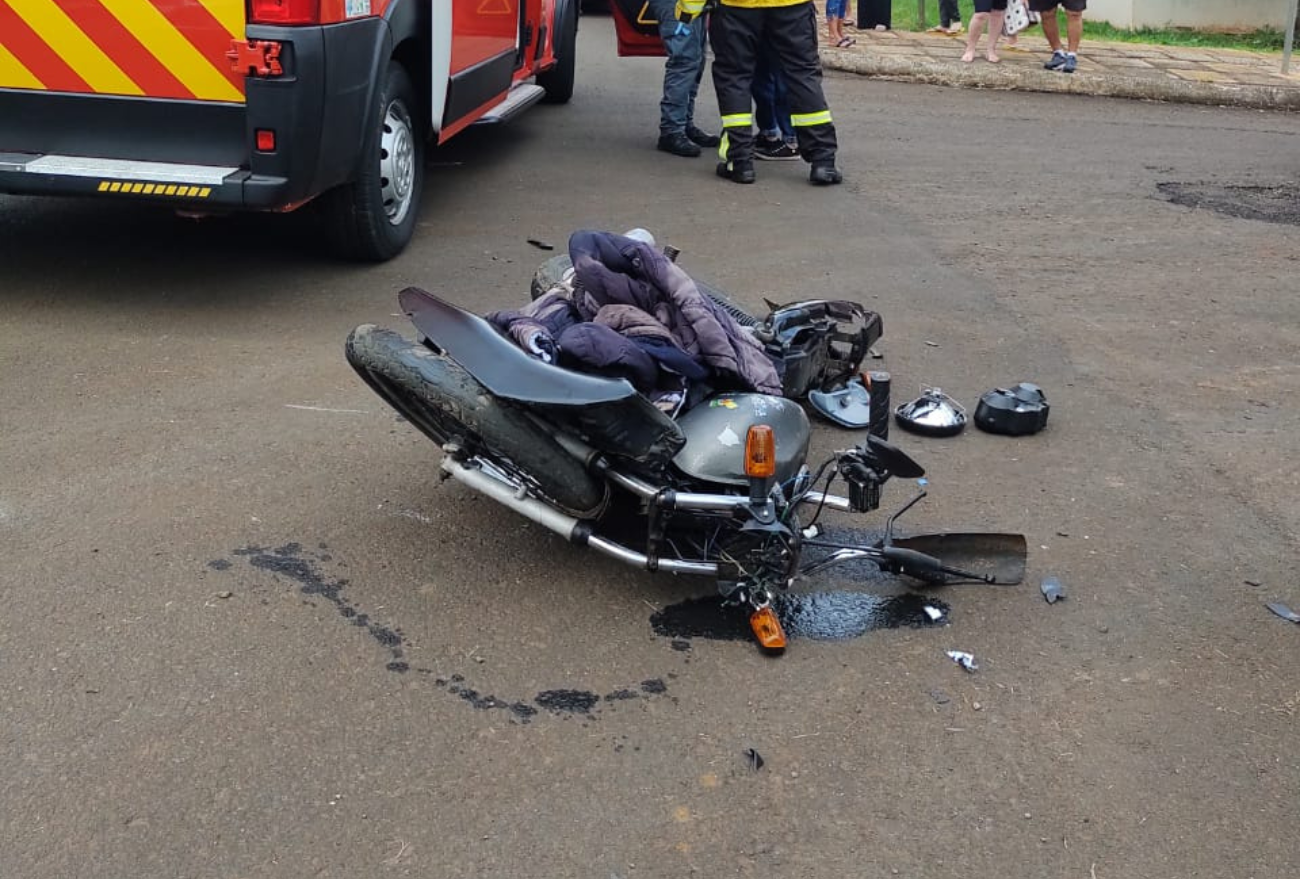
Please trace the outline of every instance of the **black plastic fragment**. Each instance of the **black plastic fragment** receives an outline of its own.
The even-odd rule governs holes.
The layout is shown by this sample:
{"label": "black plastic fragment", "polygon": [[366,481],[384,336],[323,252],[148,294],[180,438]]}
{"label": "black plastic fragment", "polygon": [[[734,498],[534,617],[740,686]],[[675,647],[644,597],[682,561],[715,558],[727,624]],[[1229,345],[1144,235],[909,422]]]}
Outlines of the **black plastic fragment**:
{"label": "black plastic fragment", "polygon": [[765,762],[761,755],[753,748],[749,748],[744,752],[751,770],[757,771],[762,769]]}

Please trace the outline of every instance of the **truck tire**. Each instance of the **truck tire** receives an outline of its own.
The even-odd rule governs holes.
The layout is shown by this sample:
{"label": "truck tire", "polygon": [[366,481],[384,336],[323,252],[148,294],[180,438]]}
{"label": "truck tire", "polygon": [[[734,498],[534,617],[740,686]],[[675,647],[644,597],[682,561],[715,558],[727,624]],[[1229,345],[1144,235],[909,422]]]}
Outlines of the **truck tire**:
{"label": "truck tire", "polygon": [[576,42],[578,23],[577,5],[580,0],[570,0],[562,6],[561,21],[556,23],[555,55],[556,59],[555,66],[536,76],[536,83],[544,89],[546,93],[544,103],[560,104],[567,103],[573,95],[576,69]]}
{"label": "truck tire", "polygon": [[376,262],[388,260],[402,251],[413,237],[424,184],[425,140],[418,110],[420,106],[416,92],[405,69],[391,61],[373,118],[375,128],[368,134],[354,180],[335,189],[326,196],[324,208],[331,241],[336,251],[353,260]]}
{"label": "truck tire", "polygon": [[452,441],[461,446],[466,454],[482,457],[526,486],[533,495],[580,519],[597,516],[604,508],[608,490],[522,412],[495,397],[458,364],[424,344],[410,341],[395,332],[362,324],[349,335],[345,350],[347,359],[364,381],[382,398],[440,447]]}

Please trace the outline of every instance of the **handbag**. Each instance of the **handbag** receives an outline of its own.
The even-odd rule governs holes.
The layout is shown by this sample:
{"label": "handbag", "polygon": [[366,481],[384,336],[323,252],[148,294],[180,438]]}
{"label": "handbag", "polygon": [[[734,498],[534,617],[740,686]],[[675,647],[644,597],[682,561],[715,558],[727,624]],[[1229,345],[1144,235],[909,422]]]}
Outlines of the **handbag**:
{"label": "handbag", "polygon": [[1025,0],[1008,0],[1002,31],[1004,36],[1013,36],[1026,28],[1031,24],[1039,21],[1040,17],[1038,13],[1030,11]]}

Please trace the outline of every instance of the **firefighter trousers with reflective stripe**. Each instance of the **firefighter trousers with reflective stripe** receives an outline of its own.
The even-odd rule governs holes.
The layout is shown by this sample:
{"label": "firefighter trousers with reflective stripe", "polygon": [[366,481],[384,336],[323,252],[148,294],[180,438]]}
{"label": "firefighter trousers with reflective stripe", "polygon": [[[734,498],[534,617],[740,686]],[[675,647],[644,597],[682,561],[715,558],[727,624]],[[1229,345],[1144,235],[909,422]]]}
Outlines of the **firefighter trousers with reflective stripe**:
{"label": "firefighter trousers with reflective stripe", "polygon": [[721,4],[711,13],[709,34],[714,53],[712,74],[724,127],[720,157],[728,162],[751,160],[753,153],[751,86],[761,47],[765,42],[785,75],[792,122],[803,159],[814,165],[834,165],[837,147],[836,133],[822,87],[822,72],[818,52],[818,31],[814,5],[811,1],[795,5],[771,7],[738,7]]}

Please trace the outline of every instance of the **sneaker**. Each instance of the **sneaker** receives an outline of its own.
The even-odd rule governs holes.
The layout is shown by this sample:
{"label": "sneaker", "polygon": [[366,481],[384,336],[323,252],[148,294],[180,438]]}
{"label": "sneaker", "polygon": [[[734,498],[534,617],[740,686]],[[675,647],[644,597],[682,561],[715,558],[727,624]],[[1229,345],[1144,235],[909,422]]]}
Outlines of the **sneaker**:
{"label": "sneaker", "polygon": [[687,126],[685,133],[688,139],[700,147],[709,148],[718,147],[721,141],[719,136],[710,134],[700,129],[693,124]]}
{"label": "sneaker", "polygon": [[1056,49],[1049,60],[1044,63],[1044,68],[1048,70],[1058,70],[1064,67],[1068,61],[1068,57],[1065,52]]}
{"label": "sneaker", "polygon": [[730,162],[719,162],[716,167],[717,176],[742,184],[752,184],[757,180],[752,161],[741,160]]}
{"label": "sneaker", "polygon": [[1065,63],[1060,68],[1061,72],[1066,73],[1072,73],[1076,71],[1077,67],[1077,56],[1074,54],[1067,54]]}
{"label": "sneaker", "polygon": [[824,186],[834,185],[842,183],[843,178],[841,172],[832,165],[813,165],[810,171],[810,182],[815,185]]}
{"label": "sneaker", "polygon": [[697,157],[701,155],[701,148],[691,141],[685,133],[676,133],[660,136],[657,143],[657,149],[682,157]]}
{"label": "sneaker", "polygon": [[759,138],[756,142],[754,148],[755,158],[760,160],[779,161],[797,160],[799,156],[798,150],[792,147],[780,138]]}

